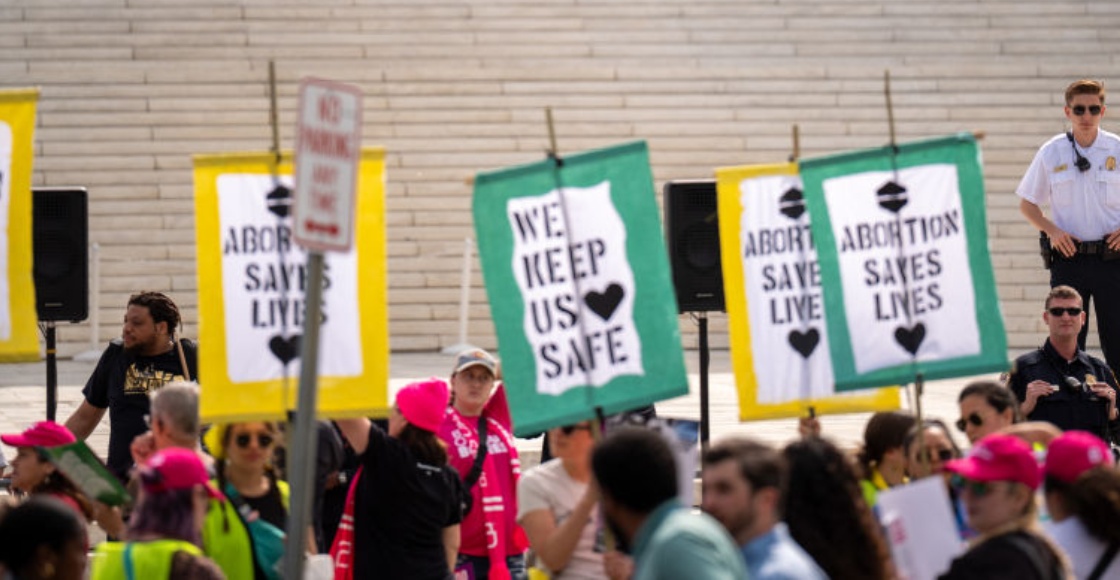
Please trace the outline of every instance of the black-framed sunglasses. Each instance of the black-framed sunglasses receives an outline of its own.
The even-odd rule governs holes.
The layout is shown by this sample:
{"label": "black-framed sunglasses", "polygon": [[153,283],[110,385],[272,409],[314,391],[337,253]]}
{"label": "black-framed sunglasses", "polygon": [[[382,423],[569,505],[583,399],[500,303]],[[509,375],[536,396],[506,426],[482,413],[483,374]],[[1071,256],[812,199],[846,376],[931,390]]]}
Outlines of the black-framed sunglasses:
{"label": "black-framed sunglasses", "polygon": [[1076,116],[1083,116],[1087,111],[1093,116],[1098,116],[1101,112],[1103,108],[1099,105],[1091,105],[1087,107],[1082,105],[1076,105],[1071,107],[1071,112]]}
{"label": "black-framed sunglasses", "polygon": [[935,450],[927,448],[926,453],[927,460],[931,462],[935,461],[946,462],[954,458],[954,452],[950,449],[939,449]]}
{"label": "black-framed sunglasses", "polygon": [[[238,434],[234,439],[237,446],[244,449],[248,447],[253,438],[254,434],[247,433]],[[274,437],[266,433],[258,433],[256,436],[258,446],[263,449],[271,446],[274,441]]]}
{"label": "black-framed sunglasses", "polygon": [[966,418],[958,419],[955,424],[959,431],[965,432],[967,424],[970,423],[975,427],[979,427],[983,426],[984,422],[983,418],[976,413],[972,413]]}
{"label": "black-framed sunglasses", "polygon": [[576,425],[566,425],[560,428],[560,431],[565,435],[571,435],[575,431],[580,430],[584,430],[591,431],[591,426],[584,424],[580,424]]}
{"label": "black-framed sunglasses", "polygon": [[1063,313],[1073,317],[1079,316],[1084,310],[1080,307],[1051,307],[1047,309],[1050,315],[1056,317],[1061,317]]}
{"label": "black-framed sunglasses", "polygon": [[992,489],[991,482],[983,482],[970,480],[958,474],[954,474],[950,481],[950,485],[959,491],[963,491],[966,489],[975,497],[982,497],[988,494]]}

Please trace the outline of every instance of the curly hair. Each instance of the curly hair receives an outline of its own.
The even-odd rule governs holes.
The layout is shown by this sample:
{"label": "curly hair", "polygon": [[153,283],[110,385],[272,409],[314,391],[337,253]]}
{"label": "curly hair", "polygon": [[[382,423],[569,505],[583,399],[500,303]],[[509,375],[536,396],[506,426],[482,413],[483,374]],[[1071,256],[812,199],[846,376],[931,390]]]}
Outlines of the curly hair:
{"label": "curly hair", "polygon": [[874,413],[866,425],[863,438],[863,445],[857,456],[863,478],[870,478],[875,465],[881,462],[886,453],[894,449],[903,449],[906,435],[916,423],[916,418],[908,413],[895,411]]}
{"label": "curly hair", "polygon": [[863,498],[854,466],[841,450],[825,439],[813,438],[792,443],[782,452],[789,465],[789,485],[782,510],[792,538],[808,552],[830,578],[884,579],[889,577],[887,546],[870,509]]}
{"label": "curly hair", "polygon": [[175,335],[181,321],[179,310],[173,301],[163,293],[151,291],[144,291],[130,296],[127,306],[142,306],[148,309],[154,323],[167,322],[168,335]]}
{"label": "curly hair", "polygon": [[1090,534],[1107,544],[1120,542],[1120,525],[1116,525],[1120,518],[1120,471],[1110,467],[1095,467],[1081,474],[1073,484],[1063,482],[1051,476],[1046,476],[1045,487],[1047,493],[1057,493],[1063,500],[1068,510],[1080,520]]}

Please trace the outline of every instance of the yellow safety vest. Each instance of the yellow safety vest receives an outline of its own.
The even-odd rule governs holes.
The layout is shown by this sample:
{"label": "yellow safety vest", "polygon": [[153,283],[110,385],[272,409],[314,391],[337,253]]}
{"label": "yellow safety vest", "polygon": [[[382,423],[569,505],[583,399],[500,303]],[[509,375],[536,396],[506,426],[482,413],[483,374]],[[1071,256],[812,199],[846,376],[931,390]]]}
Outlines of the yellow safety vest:
{"label": "yellow safety vest", "polygon": [[[196,545],[180,540],[167,539],[143,542],[104,542],[97,547],[91,568],[91,580],[120,580],[130,578],[149,580],[161,580],[169,578],[173,557],[176,552],[183,551],[193,555],[201,555],[202,551]],[[131,562],[132,573],[130,575],[126,563],[126,551]]]}

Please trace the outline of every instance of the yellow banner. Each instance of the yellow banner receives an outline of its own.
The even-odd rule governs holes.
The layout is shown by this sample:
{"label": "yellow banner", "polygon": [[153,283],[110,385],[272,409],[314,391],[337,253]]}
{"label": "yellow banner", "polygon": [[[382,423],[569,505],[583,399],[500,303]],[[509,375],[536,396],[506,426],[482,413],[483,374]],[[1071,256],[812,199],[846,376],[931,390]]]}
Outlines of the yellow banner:
{"label": "yellow banner", "polygon": [[897,409],[900,405],[898,388],[885,388],[840,394],[835,391],[818,265],[796,163],[722,168],[717,170],[718,220],[720,227],[721,256],[734,371],[739,395],[740,417],[743,421],[805,416],[811,406],[817,414],[858,412]]}
{"label": "yellow banner", "polygon": [[31,189],[34,133],[37,101],[39,93],[37,89],[0,90],[0,228],[3,232],[0,236],[0,362],[14,362],[35,361],[39,358],[35,293],[33,277],[32,226],[32,194]]}
{"label": "yellow banner", "polygon": [[[199,370],[201,390],[200,411],[204,421],[282,420],[296,406],[300,371],[300,341],[306,313],[307,254],[292,238],[292,157],[285,153],[278,164],[269,152],[194,157],[194,169],[200,328]],[[325,262],[318,365],[318,417],[386,416],[388,412],[388,346],[385,211],[385,153],[383,148],[363,148],[360,158],[355,213],[355,241],[350,253],[325,253]]]}

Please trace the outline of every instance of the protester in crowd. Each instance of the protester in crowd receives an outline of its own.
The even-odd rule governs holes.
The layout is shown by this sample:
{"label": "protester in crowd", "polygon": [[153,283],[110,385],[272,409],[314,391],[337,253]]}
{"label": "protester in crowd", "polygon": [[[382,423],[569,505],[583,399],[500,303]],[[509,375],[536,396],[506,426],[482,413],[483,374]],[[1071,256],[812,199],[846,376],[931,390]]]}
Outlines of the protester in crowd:
{"label": "protester in crowd", "polygon": [[1042,480],[1042,472],[1029,445],[1019,438],[1004,434],[994,434],[981,439],[966,458],[950,461],[945,468],[956,476],[954,480],[967,511],[969,524],[978,534],[965,554],[953,560],[949,570],[940,577],[944,580],[984,579],[1059,580],[1068,577],[1069,567],[1060,550],[1041,534],[1038,528],[1035,492]]}
{"label": "protester in crowd", "polygon": [[462,352],[456,357],[451,379],[451,404],[437,434],[447,443],[450,463],[462,476],[464,485],[472,496],[472,507],[462,520],[458,569],[472,568],[476,580],[489,578],[523,580],[527,577],[524,553],[529,544],[524,532],[517,523],[517,483],[520,476],[520,464],[512,433],[512,426],[503,387],[495,388],[498,362],[488,353],[480,348]]}
{"label": "protester in crowd", "polygon": [[591,422],[585,421],[548,430],[547,438],[554,458],[526,472],[518,484],[519,523],[525,531],[539,563],[549,570],[553,580],[588,580],[602,578],[603,562],[602,550],[596,551],[596,509],[598,498],[595,487],[590,485],[591,477],[590,455],[594,442]]}
{"label": "protester in crowd", "polygon": [[1045,480],[1045,500],[1051,519],[1046,526],[1047,533],[1068,555],[1077,580],[1120,579],[1120,559],[1116,556],[1120,548],[1120,472],[1112,466],[1112,452],[1103,441],[1088,432],[1069,431],[1054,439],[1047,450],[1044,472]]}
{"label": "protester in crowd", "polygon": [[201,580],[226,578],[218,566],[202,554],[200,532],[210,500],[222,497],[209,483],[206,468],[196,452],[179,448],[168,448],[154,453],[136,472],[141,486],[140,496],[136,509],[132,512],[125,542],[105,542],[97,547],[91,567],[91,580],[151,579],[156,580],[187,578]]}
{"label": "protester in crowd", "polygon": [[[948,482],[948,474],[943,470],[948,461],[961,457],[961,450],[952,438],[948,427],[939,419],[925,419],[921,426],[915,425],[907,432],[903,442],[904,449],[907,460],[907,474],[911,480],[937,475],[944,476]],[[919,435],[922,439],[919,446]]]}
{"label": "protester in crowd", "polygon": [[855,467],[841,450],[826,439],[815,437],[793,442],[782,452],[789,466],[789,489],[782,508],[792,538],[811,556],[830,578],[856,578],[874,580],[889,578],[891,574],[888,550],[871,510],[863,496]]}
{"label": "protester in crowd", "polygon": [[[359,458],[349,443],[343,436],[335,423],[331,421],[329,425],[337,434],[341,443],[341,459],[336,469],[328,474],[324,481],[321,513],[322,537],[321,552],[327,552],[333,543],[345,505],[350,485],[360,465]],[[384,431],[388,429],[388,422],[382,419],[373,421]]]}
{"label": "protester in crowd", "polygon": [[[1020,210],[1030,224],[1039,230],[1045,267],[1050,270],[1050,287],[1066,284],[1073,286],[1088,305],[1095,301],[1099,340],[1106,359],[1113,369],[1120,368],[1120,343],[1116,340],[1120,329],[1120,310],[1115,291],[1120,281],[1120,263],[1113,259],[1116,251],[1120,249],[1120,211],[1115,202],[1115,181],[1113,177],[1120,150],[1120,137],[1100,128],[1106,112],[1104,83],[1096,80],[1080,79],[1068,85],[1064,94],[1064,113],[1071,127],[1067,132],[1054,136],[1041,146],[1016,190],[1020,203]],[[1079,329],[1078,344],[1085,348],[1087,324]],[[1047,219],[1040,207],[1049,205],[1051,218]]]}
{"label": "protester in crowd", "polygon": [[110,470],[123,481],[127,481],[129,470],[133,463],[129,448],[134,439],[148,430],[143,418],[150,413],[149,395],[169,382],[177,380],[197,380],[197,345],[189,340],[178,340],[176,334],[180,321],[179,309],[171,299],[159,292],[142,292],[129,298],[121,335],[107,346],[83,391],[84,400],[64,424],[79,439],[86,440],[108,410],[110,415],[110,435],[107,464]]}
{"label": "protester in crowd", "polygon": [[956,424],[957,428],[966,435],[970,443],[974,444],[982,438],[1020,421],[1019,406],[1012,392],[1002,384],[992,381],[983,380],[970,383],[963,388],[958,398],[961,417]]}
{"label": "protester in crowd", "polygon": [[7,445],[17,448],[17,454],[12,461],[11,488],[21,492],[31,494],[43,494],[52,496],[69,506],[86,522],[92,521],[94,514],[94,505],[67,477],[60,472],[46,454],[44,449],[70,444],[76,441],[74,435],[65,427],[52,421],[43,421],[35,424],[20,434],[8,434],[0,435],[0,441]]}
{"label": "protester in crowd", "polygon": [[599,487],[603,514],[608,525],[620,543],[629,547],[634,559],[633,580],[645,580],[693,578],[706,580],[741,579],[747,577],[744,562],[728,532],[713,519],[705,514],[694,514],[678,500],[678,479],[675,459],[669,446],[662,436],[649,429],[637,427],[622,427],[608,434],[592,453],[593,476]]}
{"label": "protester in crowd", "polygon": [[[237,509],[251,536],[256,566],[265,578],[277,579],[284,549],[284,538],[287,525],[290,491],[288,483],[280,479],[272,465],[272,460],[280,441],[279,427],[273,422],[245,422],[213,426],[206,434],[205,443],[216,463],[214,484]],[[308,534],[308,551],[316,552],[314,534]]]}
{"label": "protester in crowd", "polygon": [[816,563],[790,536],[786,524],[781,521],[783,498],[787,492],[788,466],[780,453],[770,446],[749,439],[735,438],[722,440],[704,453],[702,476],[702,508],[725,527],[739,546],[751,580],[826,580],[827,576]]}
{"label": "protester in crowd", "polygon": [[[213,459],[202,455],[198,448],[201,435],[197,384],[184,382],[172,382],[152,393],[150,415],[151,431],[138,438],[131,447],[136,465],[142,465],[157,451],[171,449],[185,449],[194,452],[205,464]],[[205,554],[219,566],[227,577],[234,579],[262,578],[264,573],[256,563],[249,532],[233,503],[220,495],[210,500],[202,530],[202,544]]]}
{"label": "protester in crowd", "polygon": [[60,501],[54,496],[38,495],[19,505],[9,508],[0,518],[0,572],[6,572],[5,578],[24,580],[82,580],[85,576],[87,563],[86,526],[71,507]]}
{"label": "protester in crowd", "polygon": [[329,540],[324,527],[324,521],[328,479],[331,475],[335,475],[335,485],[338,485],[337,476],[345,458],[341,434],[337,430],[331,421],[316,420],[316,438],[317,442],[316,459],[312,506],[312,523],[314,546],[313,553],[328,553],[333,535],[333,529]]}
{"label": "protester in crowd", "polygon": [[1120,427],[1120,412],[1116,407],[1117,389],[1115,377],[1106,362],[1091,356],[1078,346],[1078,337],[1087,317],[1083,309],[1081,296],[1070,286],[1061,285],[1052,288],[1047,297],[1042,317],[1049,330],[1049,336],[1042,346],[1017,358],[1010,376],[1009,387],[1016,396],[1022,416],[1029,420],[1050,422],[1062,430],[1081,430],[1090,432],[1107,441],[1111,439],[1110,429]]}
{"label": "protester in crowd", "polygon": [[[438,378],[407,385],[397,393],[389,421],[387,433],[367,419],[340,419],[335,422],[359,458],[361,469],[351,484],[351,496],[332,550],[338,569],[339,558],[352,558],[353,578],[406,578],[420,580],[446,580],[452,577],[459,551],[461,499],[465,491],[457,473],[449,466],[446,445],[434,434],[443,422],[449,398],[448,386]],[[352,536],[343,533],[352,528]],[[475,509],[483,511],[481,503]]]}
{"label": "protester in crowd", "polygon": [[862,446],[856,456],[861,472],[860,486],[867,505],[874,507],[877,503],[878,492],[909,482],[906,475],[907,457],[904,447],[906,433],[914,426],[916,419],[908,413],[896,411],[874,413],[865,427]]}

